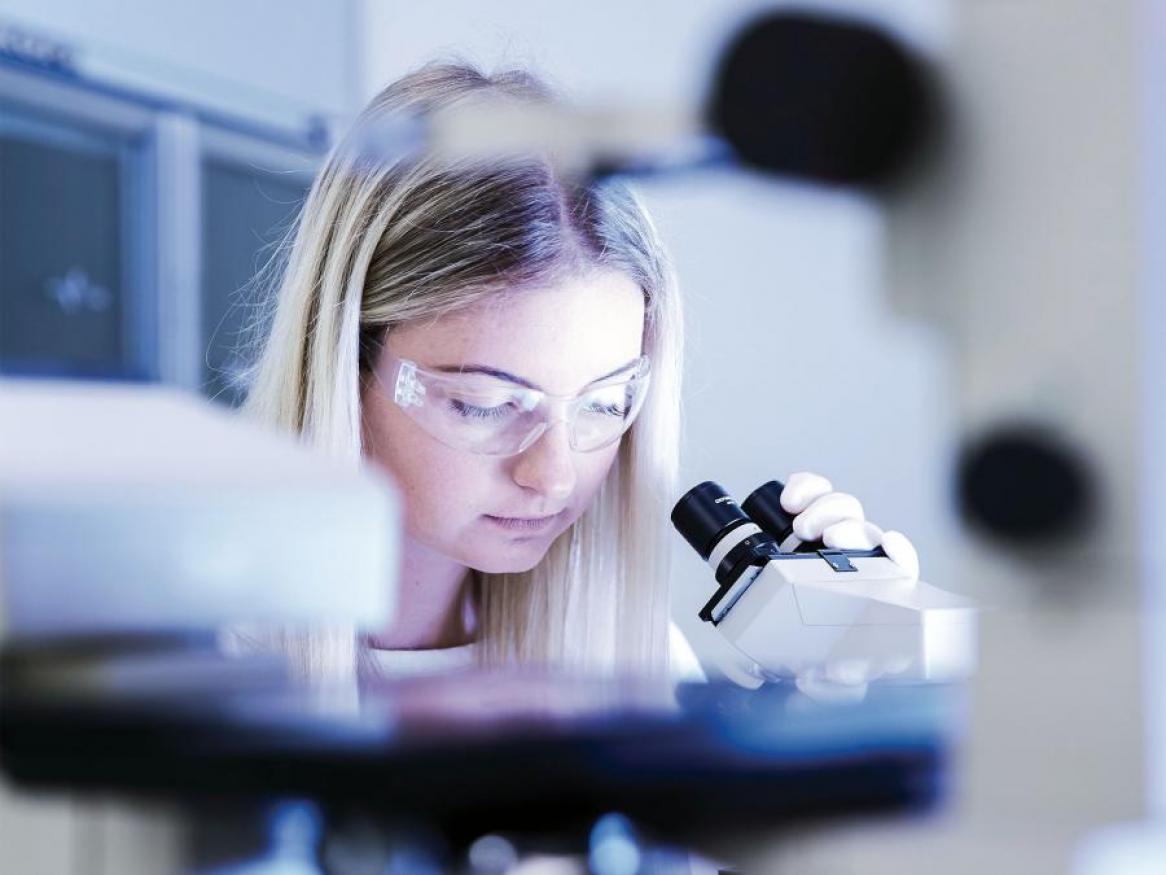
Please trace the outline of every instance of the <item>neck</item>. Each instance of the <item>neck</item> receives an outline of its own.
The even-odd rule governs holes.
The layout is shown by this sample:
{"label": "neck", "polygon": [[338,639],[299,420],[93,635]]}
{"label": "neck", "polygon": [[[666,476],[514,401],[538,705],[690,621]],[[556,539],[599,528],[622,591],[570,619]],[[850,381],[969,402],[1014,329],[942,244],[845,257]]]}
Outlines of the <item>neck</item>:
{"label": "neck", "polygon": [[470,643],[474,637],[473,620],[466,616],[466,600],[470,596],[469,585],[472,575],[467,567],[405,536],[403,543],[403,558],[399,580],[395,618],[386,630],[370,639],[372,647],[382,649],[427,649],[452,647]]}

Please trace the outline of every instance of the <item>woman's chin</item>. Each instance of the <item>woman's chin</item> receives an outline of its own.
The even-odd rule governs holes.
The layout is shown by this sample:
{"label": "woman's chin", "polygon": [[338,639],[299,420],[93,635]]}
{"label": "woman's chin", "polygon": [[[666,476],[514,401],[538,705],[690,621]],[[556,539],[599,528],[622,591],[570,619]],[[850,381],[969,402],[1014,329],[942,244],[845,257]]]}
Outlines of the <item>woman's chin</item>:
{"label": "woman's chin", "polygon": [[531,539],[525,543],[509,545],[504,549],[466,558],[466,564],[477,571],[490,574],[518,574],[530,571],[542,561],[553,541]]}
{"label": "woman's chin", "polygon": [[470,566],[479,572],[491,574],[520,574],[530,571],[537,566],[545,554],[545,551],[533,558],[523,559],[516,558],[504,559],[492,559],[474,563]]}
{"label": "woman's chin", "polygon": [[456,554],[450,553],[462,564],[481,573],[494,574],[519,574],[531,571],[543,560],[550,549],[556,542],[569,535],[570,526],[559,526],[553,531],[538,535],[520,536],[490,530],[486,539],[480,536],[462,539],[458,545],[462,549]]}

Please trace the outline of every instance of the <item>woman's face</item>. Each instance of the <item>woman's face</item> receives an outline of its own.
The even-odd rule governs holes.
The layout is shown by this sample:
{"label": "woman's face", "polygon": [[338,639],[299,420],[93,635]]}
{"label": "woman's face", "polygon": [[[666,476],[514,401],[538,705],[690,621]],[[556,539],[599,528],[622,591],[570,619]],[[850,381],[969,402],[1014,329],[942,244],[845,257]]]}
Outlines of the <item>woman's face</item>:
{"label": "woman's face", "polygon": [[[405,498],[407,537],[472,568],[491,573],[526,571],[538,563],[554,540],[579,518],[588,507],[615,458],[619,443],[588,453],[571,450],[566,423],[556,422],[521,454],[508,457],[485,456],[444,446],[413,421],[373,378],[361,391],[365,454],[392,473]],[[393,329],[387,343],[394,355],[430,370],[483,367],[514,375],[549,393],[570,396],[640,356],[644,317],[643,291],[628,277],[612,270],[571,277],[551,285],[502,296],[432,321],[407,324]],[[518,525],[511,521],[550,518],[544,521]]]}

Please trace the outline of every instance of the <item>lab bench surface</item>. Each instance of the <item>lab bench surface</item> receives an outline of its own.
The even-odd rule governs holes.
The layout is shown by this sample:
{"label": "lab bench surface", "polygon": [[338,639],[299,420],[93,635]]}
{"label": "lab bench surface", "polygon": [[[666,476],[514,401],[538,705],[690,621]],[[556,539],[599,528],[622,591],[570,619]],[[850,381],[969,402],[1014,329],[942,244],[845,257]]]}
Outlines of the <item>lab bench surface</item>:
{"label": "lab bench surface", "polygon": [[490,829],[569,829],[618,810],[657,836],[689,840],[704,831],[778,826],[863,812],[923,810],[944,796],[945,761],[961,724],[962,690],[943,685],[872,685],[864,699],[846,704],[818,704],[779,684],[748,692],[732,686],[698,684],[664,688],[653,684],[477,672],[366,685],[362,690],[310,691],[287,686],[66,695],[8,688],[0,690],[0,766],[17,785],[185,800],[309,797],[327,806],[431,823],[450,834],[479,835]]}

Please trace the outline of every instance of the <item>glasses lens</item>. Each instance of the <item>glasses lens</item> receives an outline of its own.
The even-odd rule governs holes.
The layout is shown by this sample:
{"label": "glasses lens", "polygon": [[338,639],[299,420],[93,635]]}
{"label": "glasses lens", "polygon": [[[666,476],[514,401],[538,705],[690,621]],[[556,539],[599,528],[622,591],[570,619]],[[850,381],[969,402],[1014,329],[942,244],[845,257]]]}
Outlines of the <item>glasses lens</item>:
{"label": "glasses lens", "polygon": [[434,437],[449,446],[487,455],[508,455],[516,452],[528,435],[541,427],[542,416],[537,408],[537,399],[523,391],[489,387],[461,381],[426,381],[424,403],[408,408],[408,413]]}
{"label": "glasses lens", "polygon": [[[500,384],[491,378],[472,375],[445,376],[421,371],[409,363],[403,363],[396,376],[393,396],[399,406],[430,435],[447,446],[485,455],[508,456],[523,452],[552,424],[553,416],[542,392]],[[648,388],[647,363],[644,359],[641,372],[632,379],[596,387],[568,403],[571,415],[571,447],[578,452],[597,450],[614,442],[630,427],[641,407]]]}
{"label": "glasses lens", "polygon": [[648,377],[646,374],[630,381],[598,387],[580,398],[577,405],[573,434],[573,446],[577,451],[586,452],[599,449],[613,443],[630,428],[641,408],[648,388]]}

